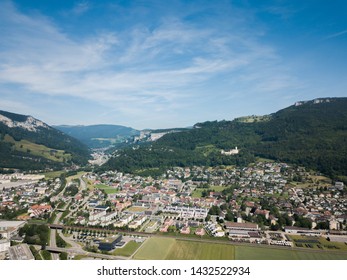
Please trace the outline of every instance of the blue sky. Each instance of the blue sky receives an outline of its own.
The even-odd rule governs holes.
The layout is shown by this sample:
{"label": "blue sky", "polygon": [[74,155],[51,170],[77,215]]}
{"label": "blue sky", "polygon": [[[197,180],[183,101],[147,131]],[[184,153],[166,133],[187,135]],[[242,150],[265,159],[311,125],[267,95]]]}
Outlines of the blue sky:
{"label": "blue sky", "polygon": [[183,127],[207,120],[231,120],[236,117],[253,114],[260,115],[272,113],[301,100],[308,100],[320,97],[347,97],[347,2],[342,0],[288,0],[266,1],[253,0],[223,1],[148,1],[84,0],[80,1],[44,0],[29,1],[21,0],[1,0],[0,5],[0,109],[33,116],[51,124],[97,124],[104,123],[126,125],[137,129]]}

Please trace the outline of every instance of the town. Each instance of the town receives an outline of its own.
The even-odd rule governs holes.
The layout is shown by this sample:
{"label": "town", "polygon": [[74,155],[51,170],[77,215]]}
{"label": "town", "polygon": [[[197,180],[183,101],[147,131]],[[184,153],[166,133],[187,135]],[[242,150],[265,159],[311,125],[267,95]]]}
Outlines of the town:
{"label": "town", "polygon": [[[228,167],[210,167],[172,168],[157,178],[138,176],[115,171],[99,172],[74,172],[68,177],[13,173],[0,175],[0,257],[11,259],[22,259],[31,258],[41,248],[37,245],[29,248],[25,241],[22,228],[34,223],[47,224],[51,229],[51,239],[41,249],[47,249],[57,258],[58,253],[64,252],[68,258],[87,252],[97,258],[108,258],[110,252],[136,242],[138,249],[150,236],[172,236],[189,239],[210,240],[263,246],[294,247],[299,248],[305,246],[312,249],[312,238],[322,238],[346,246],[347,238],[347,195],[346,186],[341,182],[335,181],[302,167],[269,161],[260,161],[244,168]],[[67,250],[59,249],[53,234],[64,244],[70,244],[73,249]],[[329,250],[337,246],[317,244],[318,248],[325,246]],[[302,236],[310,236],[307,242],[303,242]],[[24,246],[20,254],[18,248]]]}

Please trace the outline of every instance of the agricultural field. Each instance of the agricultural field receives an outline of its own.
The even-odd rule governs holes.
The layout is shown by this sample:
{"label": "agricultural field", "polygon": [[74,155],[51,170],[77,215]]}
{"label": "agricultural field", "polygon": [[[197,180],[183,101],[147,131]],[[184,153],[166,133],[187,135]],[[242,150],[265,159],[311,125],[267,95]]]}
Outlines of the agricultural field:
{"label": "agricultural field", "polygon": [[235,259],[238,260],[347,260],[347,253],[337,253],[329,251],[330,252],[321,252],[306,250],[304,251],[292,249],[270,248],[262,247],[240,246],[235,246]]}
{"label": "agricultural field", "polygon": [[303,250],[292,248],[260,247],[241,245],[233,245],[203,242],[178,240],[174,238],[168,238],[152,237],[147,240],[135,255],[133,259],[154,260],[229,260],[313,260],[347,260],[347,251],[341,250],[324,250],[320,251],[307,249]]}
{"label": "agricultural field", "polygon": [[134,257],[136,259],[170,260],[206,260],[219,259],[223,260],[234,259],[234,246],[230,245],[220,244],[206,243],[190,241],[177,240],[173,238],[165,238],[153,237],[148,239],[144,245],[140,249]]}
{"label": "agricultural field", "polygon": [[170,251],[166,259],[171,260],[226,260],[230,260],[234,259],[235,250],[234,252],[234,246],[222,244],[204,243],[199,242],[187,241],[176,240],[174,247]]}

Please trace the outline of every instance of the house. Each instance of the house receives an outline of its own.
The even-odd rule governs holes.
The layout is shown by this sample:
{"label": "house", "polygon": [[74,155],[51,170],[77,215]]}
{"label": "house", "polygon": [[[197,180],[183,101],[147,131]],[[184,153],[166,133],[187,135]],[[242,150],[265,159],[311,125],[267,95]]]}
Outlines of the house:
{"label": "house", "polygon": [[159,230],[161,232],[168,232],[168,230],[169,226],[167,225],[163,225],[165,226],[161,226]]}
{"label": "house", "polygon": [[28,212],[31,218],[32,217],[38,217],[45,213],[48,213],[52,211],[52,209],[51,205],[34,205],[29,208]]}
{"label": "house", "polygon": [[205,230],[202,228],[198,228],[197,230],[196,228],[195,234],[199,236],[201,236],[205,235]]}
{"label": "house", "polygon": [[190,234],[190,227],[186,226],[184,227],[180,230],[181,235],[182,234]]}
{"label": "house", "polygon": [[253,213],[256,215],[264,215],[266,219],[269,219],[269,213],[271,213],[267,210],[255,209],[257,210]]}

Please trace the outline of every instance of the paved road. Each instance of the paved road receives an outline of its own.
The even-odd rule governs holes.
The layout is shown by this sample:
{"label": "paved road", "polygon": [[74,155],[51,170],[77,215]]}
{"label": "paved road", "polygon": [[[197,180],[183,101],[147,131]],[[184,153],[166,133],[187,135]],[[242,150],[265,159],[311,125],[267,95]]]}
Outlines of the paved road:
{"label": "paved road", "polygon": [[128,258],[120,256],[118,256],[103,254],[88,252],[81,249],[75,248],[62,248],[54,247],[48,246],[50,247],[46,247],[46,250],[53,252],[57,252],[62,253],[60,252],[65,252],[69,254],[80,255],[84,255],[90,257],[102,259],[119,260],[127,260]]}
{"label": "paved road", "polygon": [[[50,234],[50,247],[56,247],[56,236],[57,230],[55,229],[51,229]],[[59,224],[60,222],[61,217],[63,213],[62,212],[58,212],[56,217],[53,223],[55,224]],[[59,260],[59,254],[55,253],[51,253],[53,261],[54,260]],[[62,191],[56,196],[57,198],[62,197],[64,192],[67,185],[65,185]],[[70,203],[66,203],[63,209],[64,210],[66,210],[69,204]]]}

